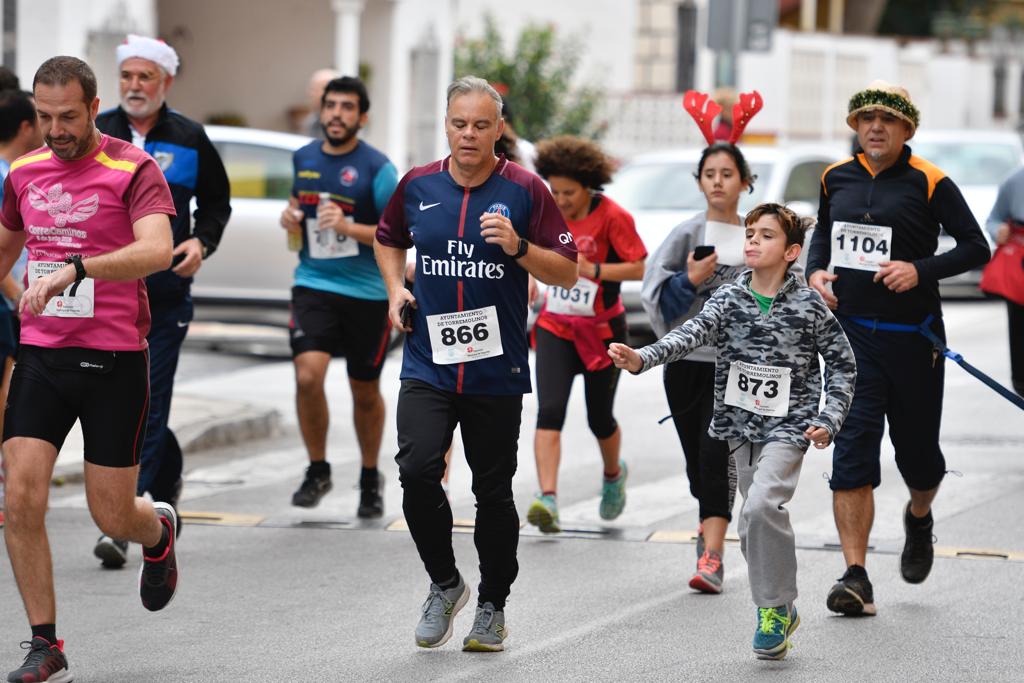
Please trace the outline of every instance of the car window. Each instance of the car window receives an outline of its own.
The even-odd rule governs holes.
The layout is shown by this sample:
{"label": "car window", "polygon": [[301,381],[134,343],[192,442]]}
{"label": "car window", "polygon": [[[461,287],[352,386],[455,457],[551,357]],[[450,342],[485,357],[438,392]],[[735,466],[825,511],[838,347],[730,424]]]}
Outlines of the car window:
{"label": "car window", "polygon": [[1020,153],[1016,147],[1009,144],[988,142],[952,143],[924,142],[911,142],[913,153],[937,166],[958,185],[1000,185],[1020,164]]}
{"label": "car window", "polygon": [[809,203],[815,208],[818,204],[821,179],[823,173],[828,164],[819,160],[812,160],[799,163],[794,166],[786,183],[783,195],[783,202],[790,202],[799,201]]}
{"label": "car window", "polygon": [[[669,162],[628,164],[619,171],[605,190],[607,194],[629,211],[684,210],[700,211],[706,209],[706,201],[693,175],[696,169],[695,162]],[[754,205],[759,201],[773,169],[767,164],[751,164],[751,171],[756,177],[754,193],[741,195],[741,205]]]}
{"label": "car window", "polygon": [[231,185],[232,198],[289,199],[293,181],[292,150],[254,144],[218,141],[214,143],[224,163]]}

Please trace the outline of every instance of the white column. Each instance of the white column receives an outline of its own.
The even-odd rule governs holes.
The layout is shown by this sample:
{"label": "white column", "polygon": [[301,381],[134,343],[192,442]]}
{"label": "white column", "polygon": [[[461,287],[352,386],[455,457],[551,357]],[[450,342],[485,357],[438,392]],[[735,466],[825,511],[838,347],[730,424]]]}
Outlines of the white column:
{"label": "white column", "polygon": [[830,0],[828,21],[829,27],[829,32],[839,34],[843,33],[843,21],[845,6],[845,0]]}
{"label": "white column", "polygon": [[334,48],[335,62],[335,68],[345,75],[358,76],[359,54],[360,22],[365,0],[332,0],[332,8],[335,14],[335,44]]}
{"label": "white column", "polygon": [[817,16],[817,0],[802,0],[800,11],[800,30],[804,32],[813,32],[816,30]]}

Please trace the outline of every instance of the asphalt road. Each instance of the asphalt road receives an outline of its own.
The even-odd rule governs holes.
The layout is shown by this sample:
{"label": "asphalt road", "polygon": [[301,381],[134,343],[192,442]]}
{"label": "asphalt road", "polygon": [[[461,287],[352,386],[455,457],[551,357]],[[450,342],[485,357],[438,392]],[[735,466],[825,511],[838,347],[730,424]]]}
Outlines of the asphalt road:
{"label": "asphalt road", "polygon": [[[333,422],[329,445],[336,486],[319,508],[307,512],[288,505],[306,459],[294,423],[289,364],[243,357],[228,361],[194,348],[183,358],[180,391],[247,398],[279,407],[286,430],[277,438],[191,457],[183,507],[189,520],[181,540],[182,586],[174,602],[160,614],[146,613],[137,599],[136,547],[128,570],[102,571],[90,553],[96,535],[77,485],[53,490],[48,521],[60,604],[58,625],[78,681],[639,680],[735,680],[766,677],[781,680],[1021,680],[1024,658],[1014,644],[1024,615],[1024,432],[1021,412],[950,363],[947,373],[943,444],[950,470],[934,509],[940,556],[927,583],[913,587],[899,579],[900,513],[907,498],[886,443],[869,562],[879,616],[860,620],[834,616],[823,605],[829,586],[842,573],[826,481],[831,451],[808,453],[791,513],[798,539],[801,626],[785,662],[760,662],[749,651],[755,620],[738,543],[727,547],[725,591],[721,596],[698,596],[685,587],[696,560],[690,536],[696,523],[696,505],[689,495],[672,426],[655,423],[666,411],[659,372],[622,379],[617,405],[631,477],[626,512],[614,523],[602,523],[597,515],[600,469],[595,443],[587,430],[579,381],[565,429],[560,491],[563,521],[572,532],[546,538],[525,526],[520,543],[520,572],[506,611],[511,634],[505,654],[463,654],[457,645],[472,621],[471,609],[460,614],[452,641],[437,651],[418,650],[411,636],[428,583],[411,541],[402,526],[392,420],[400,355],[391,356],[382,381],[390,412],[381,467],[388,477],[386,519],[368,524],[355,521],[357,452],[351,432],[343,366],[332,367],[329,382]],[[946,317],[951,347],[1004,382],[1008,381],[1005,315],[998,303],[949,304]],[[17,666],[28,630],[6,561],[0,565],[0,668]],[[521,516],[537,486],[532,457],[532,425],[537,403],[527,397],[515,493]],[[452,475],[455,517],[468,522],[474,515],[468,468],[457,456]],[[474,588],[478,576],[471,534],[455,534],[460,569]]]}

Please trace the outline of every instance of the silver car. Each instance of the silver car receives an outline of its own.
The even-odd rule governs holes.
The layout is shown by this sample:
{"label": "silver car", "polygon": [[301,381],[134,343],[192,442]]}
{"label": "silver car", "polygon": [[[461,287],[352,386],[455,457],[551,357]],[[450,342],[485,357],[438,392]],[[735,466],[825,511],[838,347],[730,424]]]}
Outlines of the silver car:
{"label": "silver car", "polygon": [[249,312],[256,314],[269,303],[280,309],[288,304],[297,254],[288,250],[286,232],[279,226],[279,217],[290,197],[293,180],[293,152],[312,140],[304,136],[255,129],[207,125],[206,131],[222,158],[230,180],[232,214],[216,253],[204,263],[196,277],[192,290],[194,299],[201,304],[231,304],[232,309],[250,304]]}
{"label": "silver car", "polygon": [[[605,189],[605,193],[629,211],[634,217],[638,232],[649,253],[653,253],[674,227],[690,216],[705,209],[706,202],[694,176],[703,148],[654,153],[639,156],[623,166]],[[825,167],[849,155],[839,146],[801,144],[773,147],[745,146],[741,149],[755,178],[753,193],[741,195],[739,211],[742,215],[759,203],[771,201],[785,203],[802,215],[817,215],[821,177]],[[624,282],[621,290],[630,330],[641,335],[650,332],[650,323],[640,303],[641,282]]]}

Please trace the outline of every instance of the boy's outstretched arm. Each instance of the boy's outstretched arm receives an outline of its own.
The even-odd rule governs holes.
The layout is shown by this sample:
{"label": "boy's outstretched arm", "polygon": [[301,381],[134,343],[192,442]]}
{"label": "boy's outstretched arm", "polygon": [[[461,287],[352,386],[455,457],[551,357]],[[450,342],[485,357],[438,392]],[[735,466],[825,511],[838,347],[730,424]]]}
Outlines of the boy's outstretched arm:
{"label": "boy's outstretched arm", "polygon": [[700,313],[669,332],[659,340],[634,352],[640,362],[638,369],[629,371],[637,374],[656,366],[681,359],[694,350],[702,346],[716,344],[719,322],[724,311],[727,299],[725,291],[728,287],[724,286],[719,288],[705,304]]}

